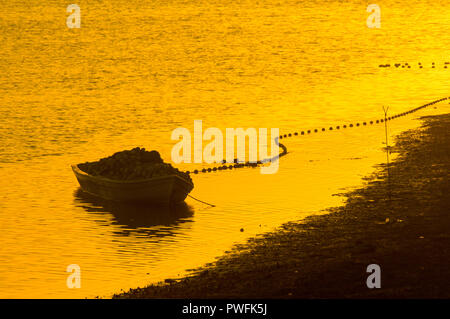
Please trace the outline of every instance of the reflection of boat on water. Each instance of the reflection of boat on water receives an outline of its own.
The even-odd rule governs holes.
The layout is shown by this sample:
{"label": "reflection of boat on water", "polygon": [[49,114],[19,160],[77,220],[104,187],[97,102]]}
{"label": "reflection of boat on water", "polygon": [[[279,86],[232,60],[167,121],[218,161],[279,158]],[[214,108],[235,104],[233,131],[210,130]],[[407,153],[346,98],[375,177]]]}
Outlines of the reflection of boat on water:
{"label": "reflection of boat on water", "polygon": [[[76,206],[81,207],[90,213],[97,213],[102,214],[106,213],[112,214],[114,220],[113,224],[117,224],[123,228],[120,233],[123,235],[128,235],[133,230],[140,233],[144,233],[150,236],[162,236],[170,234],[170,227],[172,228],[183,223],[190,222],[193,215],[193,209],[184,202],[173,204],[160,205],[144,203],[126,203],[110,201],[102,199],[85,192],[79,187],[74,194]],[[163,232],[160,228],[164,228]]]}
{"label": "reflection of boat on water", "polygon": [[183,202],[194,186],[191,182],[177,175],[160,176],[141,180],[115,180],[100,176],[96,176],[90,175],[80,169],[78,165],[72,165],[72,169],[82,189],[86,192],[104,199],[122,202],[144,202],[159,203],[163,204]]}

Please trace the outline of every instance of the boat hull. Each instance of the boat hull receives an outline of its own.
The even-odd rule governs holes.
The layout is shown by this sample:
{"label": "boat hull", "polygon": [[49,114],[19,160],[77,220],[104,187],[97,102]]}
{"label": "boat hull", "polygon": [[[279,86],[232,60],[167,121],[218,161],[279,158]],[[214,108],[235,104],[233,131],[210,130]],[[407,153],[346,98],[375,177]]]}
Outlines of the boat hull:
{"label": "boat hull", "polygon": [[109,200],[123,202],[146,202],[163,204],[168,203],[175,203],[184,201],[188,194],[194,188],[193,184],[177,175],[170,175],[157,177],[149,179],[132,181],[124,181],[114,180],[99,176],[93,176],[86,173],[79,168],[78,165],[72,165],[72,169],[79,183],[82,190],[92,195]]}

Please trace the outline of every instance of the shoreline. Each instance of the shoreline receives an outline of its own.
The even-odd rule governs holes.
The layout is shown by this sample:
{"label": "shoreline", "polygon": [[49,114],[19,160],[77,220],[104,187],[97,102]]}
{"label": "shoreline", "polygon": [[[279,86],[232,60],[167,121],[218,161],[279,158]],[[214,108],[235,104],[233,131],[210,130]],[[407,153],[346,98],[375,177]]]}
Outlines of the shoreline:
{"label": "shoreline", "polygon": [[[366,187],[340,195],[347,197],[345,206],[329,209],[327,214],[310,216],[301,221],[286,223],[274,231],[249,240],[244,244],[238,245],[229,253],[219,258],[212,266],[200,268],[191,275],[180,280],[167,280],[163,283],[135,289],[113,296],[113,298],[449,298],[448,284],[450,277],[448,266],[450,259],[450,201],[448,197],[450,185],[450,114],[422,117],[423,122],[421,128],[407,131],[397,137],[391,151],[400,154],[389,166],[390,177],[388,181],[386,164],[379,165],[375,173],[366,178]],[[366,267],[370,264],[378,264],[381,268],[381,289],[368,289],[366,285],[367,274]]]}

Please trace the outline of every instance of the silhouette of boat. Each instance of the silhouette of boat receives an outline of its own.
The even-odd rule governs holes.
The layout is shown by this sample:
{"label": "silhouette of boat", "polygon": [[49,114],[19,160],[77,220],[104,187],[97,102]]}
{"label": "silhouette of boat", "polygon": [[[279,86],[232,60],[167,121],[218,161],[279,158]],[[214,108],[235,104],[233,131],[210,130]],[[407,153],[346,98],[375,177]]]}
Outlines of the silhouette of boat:
{"label": "silhouette of boat", "polygon": [[160,176],[152,178],[139,180],[115,180],[99,176],[95,176],[88,174],[80,169],[76,163],[72,169],[83,191],[92,195],[108,200],[123,202],[145,202],[162,204],[171,203],[176,203],[184,201],[187,196],[194,186],[191,182],[177,175],[172,175]]}

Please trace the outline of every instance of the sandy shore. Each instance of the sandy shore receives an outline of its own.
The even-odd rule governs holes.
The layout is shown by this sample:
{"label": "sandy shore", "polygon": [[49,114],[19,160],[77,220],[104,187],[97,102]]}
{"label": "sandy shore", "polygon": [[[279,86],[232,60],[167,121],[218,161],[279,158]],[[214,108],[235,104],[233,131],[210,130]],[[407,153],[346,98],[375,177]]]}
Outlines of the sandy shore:
{"label": "sandy shore", "polygon": [[[425,118],[422,128],[406,132],[398,136],[392,151],[400,153],[398,159],[390,165],[388,180],[386,166],[382,164],[374,175],[367,178],[367,187],[345,194],[347,201],[345,206],[330,210],[329,214],[310,217],[302,221],[285,224],[276,231],[250,240],[219,259],[213,266],[200,269],[193,276],[177,281],[168,281],[164,284],[135,289],[114,297],[119,298],[449,298],[450,267],[450,184],[449,180],[450,156],[450,114]],[[378,264],[381,268],[381,289],[368,289],[366,285],[366,267],[370,264]]]}

